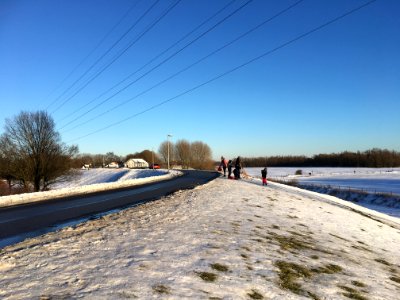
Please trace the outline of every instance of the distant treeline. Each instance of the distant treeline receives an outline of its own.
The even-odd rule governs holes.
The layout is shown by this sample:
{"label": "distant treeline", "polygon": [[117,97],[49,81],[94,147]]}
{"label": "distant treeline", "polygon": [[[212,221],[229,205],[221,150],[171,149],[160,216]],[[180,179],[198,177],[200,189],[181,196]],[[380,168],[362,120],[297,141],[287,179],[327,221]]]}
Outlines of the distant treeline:
{"label": "distant treeline", "polygon": [[359,167],[382,168],[400,167],[400,152],[383,149],[373,149],[362,152],[349,152],[347,151],[339,153],[325,154],[319,154],[311,157],[301,156],[275,156],[265,157],[243,158],[243,160],[245,167],[261,167],[265,166],[272,167]]}

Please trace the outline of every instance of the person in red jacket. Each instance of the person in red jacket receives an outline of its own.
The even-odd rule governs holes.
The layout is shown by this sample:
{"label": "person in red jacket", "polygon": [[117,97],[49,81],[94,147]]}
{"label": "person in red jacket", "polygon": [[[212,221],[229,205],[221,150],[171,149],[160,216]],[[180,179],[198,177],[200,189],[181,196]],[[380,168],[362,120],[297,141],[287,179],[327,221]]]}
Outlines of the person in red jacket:
{"label": "person in red jacket", "polygon": [[226,176],[227,160],[222,156],[221,155],[221,159],[220,166],[219,167],[223,169],[224,177],[226,177]]}

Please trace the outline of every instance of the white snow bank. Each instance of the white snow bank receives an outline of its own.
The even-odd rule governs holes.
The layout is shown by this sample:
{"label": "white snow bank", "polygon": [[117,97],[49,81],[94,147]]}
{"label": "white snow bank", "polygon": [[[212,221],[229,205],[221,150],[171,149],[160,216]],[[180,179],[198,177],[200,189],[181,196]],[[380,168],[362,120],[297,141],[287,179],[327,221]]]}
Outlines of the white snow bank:
{"label": "white snow bank", "polygon": [[[162,170],[161,171],[147,170],[151,172],[143,172],[143,170],[114,170],[100,169],[96,171],[92,170],[83,171],[83,174],[75,181],[67,181],[62,184],[57,186],[56,189],[48,191],[32,193],[27,193],[0,197],[0,207],[6,207],[10,206],[42,201],[56,198],[60,198],[69,196],[86,194],[114,189],[127,187],[166,180],[183,174],[179,171],[170,170],[170,172]],[[92,182],[92,184],[88,184],[88,182]],[[109,181],[119,180],[114,182]]]}

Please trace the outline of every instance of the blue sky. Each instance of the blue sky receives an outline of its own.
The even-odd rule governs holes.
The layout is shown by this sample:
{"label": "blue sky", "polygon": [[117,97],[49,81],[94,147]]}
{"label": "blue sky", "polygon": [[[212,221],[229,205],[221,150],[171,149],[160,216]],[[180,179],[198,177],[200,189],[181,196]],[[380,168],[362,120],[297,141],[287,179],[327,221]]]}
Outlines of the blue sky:
{"label": "blue sky", "polygon": [[[53,117],[64,142],[78,145],[81,152],[102,153],[112,151],[121,156],[150,148],[156,150],[170,133],[173,140],[205,141],[212,149],[214,157],[256,156],[298,154],[311,155],[319,153],[364,150],[376,147],[400,151],[400,17],[400,2],[396,0],[378,0],[344,18],[203,86],[199,86],[367,2],[359,0],[306,0],[232,44],[162,84],[154,86],[239,37],[251,29],[297,2],[293,0],[272,1],[262,0],[211,1],[181,0],[152,28],[152,23],[175,4],[176,0],[115,0],[72,0],[1,0],[0,8],[0,134],[6,118],[11,118],[21,111],[47,110]],[[221,9],[217,15],[173,47],[169,48]],[[112,91],[104,93],[131,74],[130,78]],[[129,83],[129,87],[113,96],[118,91]],[[225,18],[244,4],[242,9]],[[160,106],[156,106],[169,99],[173,99]],[[167,49],[163,55],[151,61]]]}

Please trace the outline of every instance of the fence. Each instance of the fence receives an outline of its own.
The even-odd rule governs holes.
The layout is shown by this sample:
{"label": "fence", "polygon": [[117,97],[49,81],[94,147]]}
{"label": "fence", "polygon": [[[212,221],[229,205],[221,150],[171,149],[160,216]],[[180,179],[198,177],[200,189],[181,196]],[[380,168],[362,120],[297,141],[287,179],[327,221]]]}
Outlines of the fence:
{"label": "fence", "polygon": [[379,195],[400,196],[400,194],[392,191],[384,190],[380,190],[373,188],[360,188],[348,186],[335,185],[329,184],[322,184],[308,183],[300,182],[294,178],[295,179],[289,179],[281,177],[277,177],[269,179],[272,181],[274,181],[288,185],[296,186],[307,189],[323,188],[330,189],[335,189],[341,191],[345,191],[359,193],[365,193]]}

